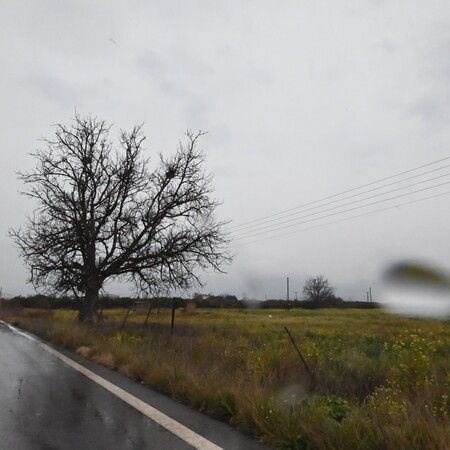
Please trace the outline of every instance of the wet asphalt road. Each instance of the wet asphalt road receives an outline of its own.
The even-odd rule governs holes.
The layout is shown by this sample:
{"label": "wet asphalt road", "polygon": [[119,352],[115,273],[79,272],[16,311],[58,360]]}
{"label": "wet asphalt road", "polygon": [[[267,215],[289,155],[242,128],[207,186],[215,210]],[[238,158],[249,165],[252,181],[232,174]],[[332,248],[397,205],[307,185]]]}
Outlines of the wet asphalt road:
{"label": "wet asphalt road", "polygon": [[[0,449],[10,450],[103,449],[158,449],[183,450],[194,448],[72,368],[68,366],[45,350],[36,342],[14,333],[0,322]],[[57,349],[101,376],[168,415],[224,449],[237,450],[257,450],[265,448],[246,436],[242,435],[224,424],[199,414],[116,373],[95,365],[63,350]]]}

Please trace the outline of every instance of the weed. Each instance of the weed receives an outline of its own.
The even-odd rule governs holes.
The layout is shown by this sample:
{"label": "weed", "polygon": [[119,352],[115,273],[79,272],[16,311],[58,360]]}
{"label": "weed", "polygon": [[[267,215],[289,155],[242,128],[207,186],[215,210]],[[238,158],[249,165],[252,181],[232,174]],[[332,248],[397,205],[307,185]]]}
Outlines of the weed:
{"label": "weed", "polygon": [[[162,310],[160,314],[151,314],[147,329],[141,328],[146,314],[134,314],[129,316],[125,329],[119,331],[125,312],[121,310],[104,311],[108,319],[94,327],[78,324],[74,311],[23,310],[8,314],[8,320],[57,344],[62,345],[136,380],[140,381],[197,409],[259,436],[261,440],[279,449],[417,449],[443,449],[450,440],[450,330],[446,322],[404,319],[389,316],[381,311],[337,310],[246,311],[220,310],[208,311],[196,310],[195,314],[179,314],[174,334],[170,335],[170,311]],[[314,384],[283,329],[288,327],[310,368],[315,372]]]}

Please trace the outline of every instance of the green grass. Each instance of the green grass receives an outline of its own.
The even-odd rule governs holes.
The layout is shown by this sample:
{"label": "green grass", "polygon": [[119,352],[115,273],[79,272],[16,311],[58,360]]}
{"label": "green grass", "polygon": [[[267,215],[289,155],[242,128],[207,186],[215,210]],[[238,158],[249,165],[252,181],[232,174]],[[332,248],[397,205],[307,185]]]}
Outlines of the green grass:
{"label": "green grass", "polygon": [[[151,314],[148,328],[142,329],[145,314],[130,314],[124,331],[120,329],[125,310],[106,311],[106,320],[94,326],[77,324],[75,311],[52,311],[24,310],[19,314],[11,315],[7,320],[146,384],[178,400],[257,436],[263,441],[278,449],[446,449],[450,438],[450,327],[448,322],[398,318],[377,310],[199,310],[192,314],[177,313],[175,332],[170,336],[170,310]],[[283,327],[288,327],[313,374],[306,370]]]}

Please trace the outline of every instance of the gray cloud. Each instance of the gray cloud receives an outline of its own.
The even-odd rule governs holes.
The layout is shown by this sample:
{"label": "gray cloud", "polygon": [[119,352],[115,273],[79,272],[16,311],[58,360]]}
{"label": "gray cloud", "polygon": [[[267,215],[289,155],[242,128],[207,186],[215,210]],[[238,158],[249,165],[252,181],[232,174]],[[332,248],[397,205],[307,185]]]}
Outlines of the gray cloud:
{"label": "gray cloud", "polygon": [[48,101],[65,105],[69,104],[76,105],[77,103],[83,95],[83,90],[86,88],[82,86],[78,86],[64,78],[59,78],[46,74],[40,74],[34,74],[27,77],[22,83],[33,88]]}
{"label": "gray cloud", "polygon": [[[28,292],[25,271],[5,233],[9,226],[19,226],[33,205],[16,194],[20,187],[13,172],[32,167],[34,161],[25,155],[39,145],[38,137],[51,135],[51,123],[70,121],[76,107],[81,114],[91,112],[116,124],[113,134],[144,121],[149,155],[174,151],[186,128],[208,130],[201,142],[207,156],[207,170],[215,173],[216,197],[223,202],[217,214],[235,225],[325,197],[448,155],[450,84],[450,5],[438,2],[315,2],[311,3],[262,1],[237,2],[170,1],[146,2],[26,2],[0,5],[0,55],[3,59],[0,79],[2,139],[0,187],[1,191],[0,282],[7,291]],[[304,231],[299,225],[297,234],[251,243],[232,242],[237,257],[226,276],[206,274],[207,290],[259,296],[284,294],[284,278],[290,274],[300,287],[304,277],[321,272],[345,293],[376,280],[380,269],[389,261],[414,255],[447,265],[449,239],[447,225],[450,219],[445,197]]]}

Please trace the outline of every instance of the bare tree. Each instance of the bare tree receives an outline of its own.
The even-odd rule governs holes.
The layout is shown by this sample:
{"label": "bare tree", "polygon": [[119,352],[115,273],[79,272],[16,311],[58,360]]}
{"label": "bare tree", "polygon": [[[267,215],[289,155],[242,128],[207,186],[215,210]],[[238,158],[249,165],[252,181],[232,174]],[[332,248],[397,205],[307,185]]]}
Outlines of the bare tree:
{"label": "bare tree", "polygon": [[321,302],[328,300],[334,296],[335,289],[329,285],[328,279],[327,279],[322,275],[316,275],[315,277],[311,277],[307,279],[303,288],[303,298],[308,301]]}
{"label": "bare tree", "polygon": [[109,139],[110,126],[104,121],[90,116],[85,118],[76,115],[74,122],[69,127],[58,123],[53,140],[45,139],[45,148],[32,154],[37,160],[36,168],[30,173],[19,173],[19,178],[29,187],[24,194],[38,201],[38,206],[25,228],[10,231],[31,273],[29,281],[36,287],[59,294],[74,295],[78,301],[80,321],[91,320],[95,317],[100,292],[106,280],[119,279],[133,282],[137,292],[153,293],[173,289],[185,289],[202,284],[197,270],[212,267],[219,272],[223,264],[232,261],[226,249],[228,241],[222,229],[224,223],[216,220],[213,215],[218,203],[212,197],[212,176],[203,172],[204,155],[197,148],[198,140],[204,133],[186,133],[186,143],[180,143],[174,156],[167,158],[161,155],[155,167],[150,170],[150,160],[143,157],[143,136],[141,126],[135,126],[130,133],[121,130],[117,149]]}

